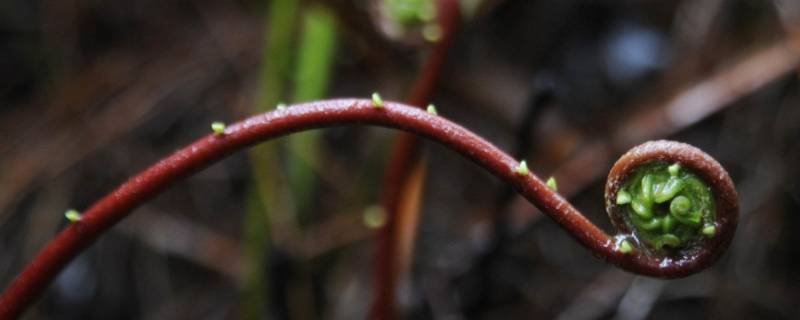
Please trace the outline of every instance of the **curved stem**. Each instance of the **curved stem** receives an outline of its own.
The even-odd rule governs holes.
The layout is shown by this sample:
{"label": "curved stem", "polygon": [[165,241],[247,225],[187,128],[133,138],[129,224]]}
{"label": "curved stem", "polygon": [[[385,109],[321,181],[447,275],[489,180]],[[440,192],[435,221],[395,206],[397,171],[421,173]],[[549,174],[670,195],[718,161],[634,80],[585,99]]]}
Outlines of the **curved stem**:
{"label": "curved stem", "polygon": [[[696,272],[713,262],[707,253],[717,248],[705,249],[691,259],[678,261],[639,254],[624,254],[615,249],[615,240],[591,222],[534,174],[521,174],[515,170],[519,163],[492,144],[457,124],[414,107],[397,103],[387,102],[380,108],[376,108],[370,99],[342,99],[307,103],[254,116],[226,128],[223,134],[209,134],[157,163],[129,180],[85,211],[81,220],[69,225],[47,244],[5,291],[0,299],[0,319],[10,319],[18,317],[44,289],[64,266],[105,232],[141,204],[157,195],[176,181],[186,177],[237,151],[264,141],[300,131],[342,125],[368,124],[399,129],[420,135],[437,142],[465,156],[511,186],[554,220],[597,256],[630,271],[645,275],[664,277],[680,277]],[[719,233],[733,232],[729,227],[720,228]]]}

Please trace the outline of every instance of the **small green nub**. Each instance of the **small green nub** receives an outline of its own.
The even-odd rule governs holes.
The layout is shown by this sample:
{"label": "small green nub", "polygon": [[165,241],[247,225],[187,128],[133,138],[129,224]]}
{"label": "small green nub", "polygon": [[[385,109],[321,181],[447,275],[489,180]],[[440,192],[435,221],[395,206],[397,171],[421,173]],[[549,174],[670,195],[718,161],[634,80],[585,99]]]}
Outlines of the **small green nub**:
{"label": "small green nub", "polygon": [[557,183],[554,177],[551,176],[547,181],[546,183],[548,187],[552,190],[557,192]]}
{"label": "small green nub", "polygon": [[677,176],[679,172],[681,167],[679,163],[674,163],[668,167],[668,171],[671,176]]}
{"label": "small green nub", "polygon": [[621,205],[626,204],[631,202],[631,195],[623,190],[619,190],[619,191],[616,198],[616,203],[617,205]]}
{"label": "small green nub", "polygon": [[282,110],[287,108],[287,105],[284,103],[278,103],[276,107],[277,110]]}
{"label": "small green nub", "polygon": [[382,108],[384,105],[384,103],[380,95],[376,92],[372,94],[372,99],[374,107],[378,108]]}
{"label": "small green nub", "polygon": [[65,212],[65,215],[66,219],[73,223],[80,221],[82,219],[82,215],[76,210],[74,209],[70,209]]}
{"label": "small green nub", "polygon": [[434,115],[438,115],[437,109],[435,108],[434,104],[429,104],[427,107],[426,111],[430,114],[436,116]]}
{"label": "small green nub", "polygon": [[702,229],[702,233],[706,236],[708,237],[712,237],[715,235],[716,231],[716,227],[713,225],[707,225]]}
{"label": "small green nub", "polygon": [[224,134],[224,133],[226,126],[223,122],[216,121],[218,122],[213,122],[211,125],[211,127],[214,133],[218,135]]}
{"label": "small green nub", "polygon": [[530,172],[528,168],[525,160],[521,160],[519,164],[514,170],[516,174],[521,175],[528,175]]}
{"label": "small green nub", "polygon": [[633,249],[632,246],[628,240],[623,240],[620,244],[618,248],[619,251],[623,254],[627,254],[631,253]]}

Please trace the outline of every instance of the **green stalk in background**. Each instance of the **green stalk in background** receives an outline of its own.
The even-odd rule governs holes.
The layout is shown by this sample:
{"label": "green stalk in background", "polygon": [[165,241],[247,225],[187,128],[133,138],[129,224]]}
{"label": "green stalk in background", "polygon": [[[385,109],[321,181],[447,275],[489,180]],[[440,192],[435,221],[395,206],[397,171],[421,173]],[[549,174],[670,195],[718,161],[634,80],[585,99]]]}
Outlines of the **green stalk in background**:
{"label": "green stalk in background", "polygon": [[[282,197],[276,193],[283,190],[277,153],[277,146],[273,141],[255,146],[250,153],[254,172],[253,185],[244,222],[244,251],[246,255],[246,274],[243,288],[242,319],[267,319],[268,285],[269,281],[267,271],[267,251],[269,242],[270,226],[277,224],[275,218],[289,209]],[[264,48],[259,74],[255,112],[264,112],[274,107],[284,94],[291,64],[291,53],[292,37],[299,4],[294,0],[273,0],[270,4],[265,33]]]}
{"label": "green stalk in background", "polygon": [[[297,54],[297,62],[294,81],[293,102],[301,102],[321,99],[325,96],[329,81],[332,63],[336,45],[336,23],[334,17],[326,8],[319,6],[314,6],[304,11],[301,39]],[[297,222],[302,227],[309,225],[313,219],[311,206],[316,183],[314,172],[320,172],[319,140],[321,131],[317,130],[291,136],[289,140],[290,151],[288,165],[290,179],[294,193],[294,202],[297,206]]]}
{"label": "green stalk in background", "polygon": [[[289,175],[284,175],[280,165],[280,145],[273,143],[263,144],[253,149],[252,156],[254,175],[254,187],[244,224],[246,238],[245,242],[248,266],[243,303],[243,319],[264,319],[267,315],[265,304],[268,300],[266,294],[268,286],[267,255],[270,227],[287,232],[295,232],[311,222],[311,205],[315,182],[314,168],[318,168],[319,159],[318,142],[320,135],[318,130],[293,136],[289,140],[286,166]],[[273,0],[270,5],[265,41],[265,49],[259,75],[258,97],[255,111],[264,112],[272,109],[286,97],[292,78],[291,69],[293,62],[296,66],[293,76],[293,101],[304,101],[322,98],[328,86],[333,56],[336,44],[335,19],[328,10],[320,6],[303,9],[300,41],[297,53],[292,50],[294,32],[298,25],[298,3],[294,0]],[[289,184],[292,188],[281,187]]]}

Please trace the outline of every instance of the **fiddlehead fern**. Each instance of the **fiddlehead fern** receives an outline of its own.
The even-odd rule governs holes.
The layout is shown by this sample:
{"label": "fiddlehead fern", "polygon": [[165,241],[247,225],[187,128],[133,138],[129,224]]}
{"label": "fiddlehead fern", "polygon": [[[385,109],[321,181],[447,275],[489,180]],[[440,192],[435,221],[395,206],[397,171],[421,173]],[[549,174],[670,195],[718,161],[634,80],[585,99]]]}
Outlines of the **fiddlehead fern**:
{"label": "fiddlehead fern", "polygon": [[[429,138],[465,156],[511,186],[553,219],[596,255],[629,271],[645,275],[670,278],[689,275],[705,268],[717,259],[730,243],[737,223],[738,201],[733,184],[724,169],[709,156],[698,149],[681,143],[662,141],[646,143],[633,149],[622,157],[611,170],[606,190],[606,203],[613,220],[623,233],[619,236],[611,236],[596,226],[528,169],[524,162],[519,162],[472,132],[442,117],[414,107],[386,101],[377,109],[373,100],[343,99],[307,103],[258,115],[226,127],[223,134],[212,133],[167,157],[128,181],[86,210],[81,219],[70,224],[45,247],[0,296],[0,319],[15,319],[26,309],[66,264],[107,230],[138,206],[157,195],[173,183],[206,167],[235,152],[260,142],[304,130],[341,125],[367,124],[396,128]],[[642,181],[652,169],[660,173],[661,164],[677,163],[688,171],[678,170],[676,177],[695,175],[710,191],[716,211],[701,217],[702,222],[712,224],[716,230],[708,237],[705,224],[700,231],[705,237],[696,237],[692,228],[687,229],[687,242],[668,247],[679,250],[666,252],[648,249],[654,242],[641,241],[636,223],[626,223],[627,203],[616,204],[620,189],[628,192],[631,203],[640,194],[631,194],[631,186],[644,184],[635,178],[642,172]],[[663,216],[663,209],[651,209],[654,218]],[[679,191],[671,199],[688,195]],[[660,186],[659,178],[650,177]],[[697,205],[692,203],[689,212]]]}
{"label": "fiddlehead fern", "polygon": [[738,197],[733,184],[724,168],[711,157],[695,147],[682,143],[670,141],[646,142],[634,148],[622,156],[613,167],[608,178],[605,193],[606,209],[612,222],[622,233],[617,238],[636,243],[640,259],[651,260],[665,266],[678,265],[683,267],[674,269],[664,268],[662,276],[669,277],[686,275],[715,261],[731,241],[738,219]]}

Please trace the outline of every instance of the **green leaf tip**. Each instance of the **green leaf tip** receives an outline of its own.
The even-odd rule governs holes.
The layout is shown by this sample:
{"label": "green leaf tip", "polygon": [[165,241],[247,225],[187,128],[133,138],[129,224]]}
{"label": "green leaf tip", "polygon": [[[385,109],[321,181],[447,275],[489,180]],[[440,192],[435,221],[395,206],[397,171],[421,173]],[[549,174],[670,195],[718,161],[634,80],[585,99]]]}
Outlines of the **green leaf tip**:
{"label": "green leaf tip", "polygon": [[74,209],[70,209],[65,212],[65,215],[66,219],[73,223],[79,222],[82,218],[82,217],[81,213]]}
{"label": "green leaf tip", "polygon": [[429,104],[427,107],[426,111],[430,114],[436,116],[434,115],[438,115],[438,114],[437,110],[433,104]]}
{"label": "green leaf tip", "polygon": [[528,168],[527,164],[525,160],[521,160],[519,164],[514,170],[516,174],[524,176],[524,175],[528,175],[530,172]]}
{"label": "green leaf tip", "polygon": [[620,253],[625,254],[629,254],[633,251],[633,247],[632,246],[628,240],[623,240],[619,245],[618,249]]}
{"label": "green leaf tip", "polygon": [[681,167],[679,163],[674,163],[668,167],[668,171],[671,176],[677,176],[679,172]]}
{"label": "green leaf tip", "polygon": [[277,110],[282,110],[287,108],[287,105],[284,103],[278,103],[276,107]]}
{"label": "green leaf tip", "polygon": [[376,229],[380,228],[384,226],[386,222],[386,215],[384,210],[379,206],[371,206],[366,208],[363,214],[363,222],[365,226],[371,229]]}
{"label": "green leaf tip", "polygon": [[379,108],[380,108],[384,107],[384,103],[379,93],[375,92],[374,92],[371,97],[373,102],[374,107]]}
{"label": "green leaf tip", "polygon": [[546,184],[550,189],[557,192],[558,191],[556,179],[552,176],[547,180]]}
{"label": "green leaf tip", "polygon": [[713,225],[706,225],[702,230],[703,235],[704,235],[707,237],[713,237],[716,233],[716,227]]}
{"label": "green leaf tip", "polygon": [[617,192],[616,203],[617,205],[621,205],[625,204],[630,203],[632,199],[630,194],[623,190],[619,190],[618,194]]}
{"label": "green leaf tip", "polygon": [[212,123],[211,126],[212,129],[215,134],[220,135],[224,134],[226,127],[225,123],[217,121]]}

